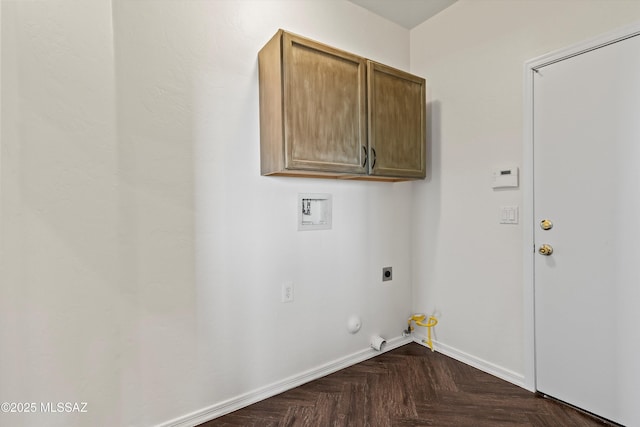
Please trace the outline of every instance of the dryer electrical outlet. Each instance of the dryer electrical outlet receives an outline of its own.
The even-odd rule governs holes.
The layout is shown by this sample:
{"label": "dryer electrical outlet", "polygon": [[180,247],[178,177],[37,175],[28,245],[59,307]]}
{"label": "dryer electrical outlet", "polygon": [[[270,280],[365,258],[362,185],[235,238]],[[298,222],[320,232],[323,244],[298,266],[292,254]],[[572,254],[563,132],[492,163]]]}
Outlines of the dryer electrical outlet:
{"label": "dryer electrical outlet", "polygon": [[392,279],[392,267],[384,267],[382,270],[382,281],[391,281]]}

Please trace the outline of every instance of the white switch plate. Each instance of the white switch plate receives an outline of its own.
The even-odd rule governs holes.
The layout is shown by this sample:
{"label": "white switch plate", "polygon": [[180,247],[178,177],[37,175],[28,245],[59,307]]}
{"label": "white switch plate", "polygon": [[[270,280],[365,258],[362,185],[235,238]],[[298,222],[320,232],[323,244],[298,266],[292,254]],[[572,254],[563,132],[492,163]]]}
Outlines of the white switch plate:
{"label": "white switch plate", "polygon": [[502,206],[500,209],[500,224],[518,224],[519,220],[519,206]]}

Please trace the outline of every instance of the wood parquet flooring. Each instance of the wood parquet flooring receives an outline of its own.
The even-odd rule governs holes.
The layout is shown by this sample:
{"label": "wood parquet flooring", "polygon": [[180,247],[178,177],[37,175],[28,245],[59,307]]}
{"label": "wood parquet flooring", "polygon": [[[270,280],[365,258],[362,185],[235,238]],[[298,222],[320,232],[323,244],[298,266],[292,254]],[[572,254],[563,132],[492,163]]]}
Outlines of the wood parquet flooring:
{"label": "wood parquet flooring", "polygon": [[203,424],[198,427],[211,427],[352,426],[375,427],[454,426],[493,427],[497,426],[576,427],[605,426],[609,424],[560,403],[537,395],[417,344],[411,343],[376,357]]}

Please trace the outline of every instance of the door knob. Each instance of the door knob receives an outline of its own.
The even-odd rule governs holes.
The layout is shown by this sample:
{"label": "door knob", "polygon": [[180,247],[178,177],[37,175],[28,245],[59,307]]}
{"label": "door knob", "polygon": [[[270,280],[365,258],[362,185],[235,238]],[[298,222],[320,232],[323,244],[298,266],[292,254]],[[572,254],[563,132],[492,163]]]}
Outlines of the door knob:
{"label": "door knob", "polygon": [[550,220],[546,219],[545,219],[540,222],[540,227],[544,230],[550,230],[552,227],[553,229],[553,224]]}
{"label": "door knob", "polygon": [[546,244],[542,244],[544,245],[541,245],[538,251],[540,255],[548,256],[552,254],[553,253],[553,249],[550,245]]}

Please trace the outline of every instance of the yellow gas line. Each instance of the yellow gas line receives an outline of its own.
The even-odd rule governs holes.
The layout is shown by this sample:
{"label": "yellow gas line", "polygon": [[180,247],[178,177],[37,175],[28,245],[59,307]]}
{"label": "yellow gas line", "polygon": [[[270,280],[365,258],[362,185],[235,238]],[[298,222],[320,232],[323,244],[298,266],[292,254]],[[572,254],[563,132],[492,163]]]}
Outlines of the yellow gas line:
{"label": "yellow gas line", "polygon": [[[427,327],[427,340],[423,340],[423,343],[426,343],[431,350],[434,351],[432,340],[432,328],[437,325],[438,321],[434,316],[428,316],[428,320],[426,315],[422,314],[413,314],[408,320],[408,328],[407,330],[410,334],[414,329],[411,325],[412,320],[418,326]],[[426,323],[423,322],[427,319]]]}

